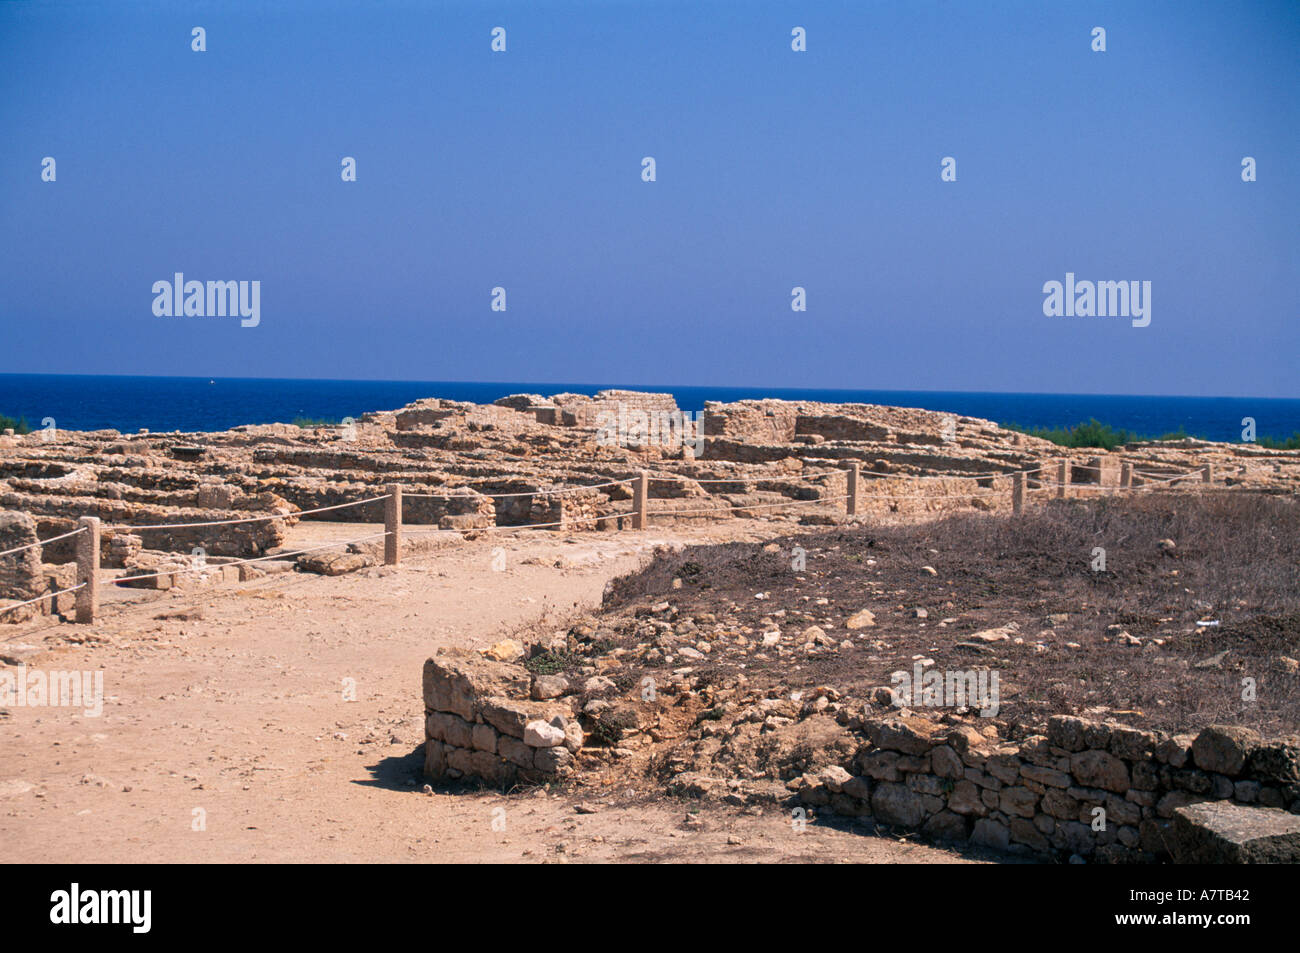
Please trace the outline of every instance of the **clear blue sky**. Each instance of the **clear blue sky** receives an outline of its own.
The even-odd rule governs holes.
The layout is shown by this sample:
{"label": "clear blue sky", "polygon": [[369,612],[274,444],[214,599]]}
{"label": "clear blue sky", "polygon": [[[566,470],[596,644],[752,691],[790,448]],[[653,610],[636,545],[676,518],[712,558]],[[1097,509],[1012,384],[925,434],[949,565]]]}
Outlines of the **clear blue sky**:
{"label": "clear blue sky", "polygon": [[[0,372],[641,383],[1295,397],[1300,342],[1300,4],[1290,2],[760,3],[102,3],[50,1],[0,3]],[[151,286],[178,271],[190,278],[261,280],[261,326],[242,329],[235,318],[155,318]],[[1070,271],[1082,279],[1152,281],[1152,321],[1044,317],[1042,284]],[[791,27],[807,28],[808,53],[790,51]],[[957,158],[958,182],[940,182],[941,157]],[[358,182],[340,181],[341,157],[357,158]],[[508,52],[489,51],[492,27],[506,27]],[[1257,158],[1258,182],[1241,182],[1241,158]],[[807,313],[789,310],[794,285],[807,288]],[[507,288],[508,312],[490,311],[490,290]],[[191,27],[206,28],[208,52],[191,52]],[[658,160],[658,182],[640,180],[644,155]],[[57,182],[40,181],[42,157],[56,157]],[[1092,27],[1107,29],[1107,52],[1091,51]]]}

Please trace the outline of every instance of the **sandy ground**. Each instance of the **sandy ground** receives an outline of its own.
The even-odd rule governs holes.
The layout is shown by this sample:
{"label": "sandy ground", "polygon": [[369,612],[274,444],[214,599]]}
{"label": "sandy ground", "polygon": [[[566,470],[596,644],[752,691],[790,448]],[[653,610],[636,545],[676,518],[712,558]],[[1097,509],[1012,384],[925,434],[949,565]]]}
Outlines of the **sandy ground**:
{"label": "sandy ground", "polygon": [[[163,593],[116,595],[94,627],[52,623],[0,627],[0,655],[33,668],[104,671],[104,711],[98,718],[62,707],[16,707],[0,712],[0,839],[8,862],[506,862],[581,861],[954,863],[989,859],[812,823],[801,833],[778,808],[711,807],[658,798],[648,784],[509,795],[423,791],[421,665],[439,645],[487,646],[519,627],[550,619],[558,629],[577,609],[597,606],[606,581],[641,564],[656,543],[722,538],[723,529],[695,528],[565,536],[534,531],[442,546],[393,566],[335,578],[296,574]],[[306,524],[289,544],[357,535],[357,527]],[[769,538],[780,531],[770,524],[736,522],[725,528],[726,538]],[[491,568],[496,548],[505,550],[505,570]]]}

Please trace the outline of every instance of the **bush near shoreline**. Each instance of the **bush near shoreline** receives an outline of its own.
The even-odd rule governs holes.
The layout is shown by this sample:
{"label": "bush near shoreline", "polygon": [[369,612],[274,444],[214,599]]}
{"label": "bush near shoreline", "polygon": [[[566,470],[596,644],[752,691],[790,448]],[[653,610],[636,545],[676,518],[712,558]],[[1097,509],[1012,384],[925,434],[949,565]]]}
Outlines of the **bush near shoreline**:
{"label": "bush near shoreline", "polygon": [[31,432],[31,428],[24,417],[16,420],[0,413],[0,433],[7,429],[13,429],[16,434],[27,434]]}
{"label": "bush near shoreline", "polygon": [[[1048,441],[1067,448],[1098,448],[1108,450],[1129,444],[1175,442],[1189,439],[1210,442],[1210,438],[1186,433],[1182,428],[1159,436],[1145,436],[1122,429],[1116,429],[1091,417],[1089,421],[1070,427],[1037,427],[1027,428],[1012,422],[999,424],[1003,429],[1021,433]],[[1258,446],[1273,450],[1291,450],[1300,449],[1300,432],[1295,432],[1289,438],[1281,439],[1268,436],[1259,437],[1254,443]]]}

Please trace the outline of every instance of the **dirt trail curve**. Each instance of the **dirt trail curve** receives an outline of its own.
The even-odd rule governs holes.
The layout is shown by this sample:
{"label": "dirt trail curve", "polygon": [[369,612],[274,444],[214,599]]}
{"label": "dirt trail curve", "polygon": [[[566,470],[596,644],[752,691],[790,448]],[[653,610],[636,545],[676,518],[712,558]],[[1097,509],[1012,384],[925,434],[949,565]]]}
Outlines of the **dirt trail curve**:
{"label": "dirt trail curve", "polygon": [[[607,580],[638,565],[657,542],[722,538],[718,528],[599,535],[492,537],[421,555],[401,565],[335,578],[295,575],[160,595],[142,606],[110,606],[96,626],[49,625],[14,638],[15,626],[1,632],[0,654],[14,661],[51,634],[59,637],[48,650],[20,657],[30,668],[104,671],[105,705],[99,718],[68,708],[16,707],[0,712],[0,839],[8,862],[321,862],[754,861],[967,862],[980,857],[812,825],[799,835],[780,810],[706,807],[688,824],[686,803],[651,798],[652,790],[611,789],[605,796],[538,792],[523,795],[422,793],[421,662],[440,645],[486,646],[514,627],[551,617],[558,628],[576,606],[596,606]],[[732,524],[726,537],[770,538],[772,526]],[[505,549],[506,570],[492,571],[494,548]],[[343,700],[348,678],[355,680],[355,701]],[[595,805],[596,814],[575,813],[579,800]]]}

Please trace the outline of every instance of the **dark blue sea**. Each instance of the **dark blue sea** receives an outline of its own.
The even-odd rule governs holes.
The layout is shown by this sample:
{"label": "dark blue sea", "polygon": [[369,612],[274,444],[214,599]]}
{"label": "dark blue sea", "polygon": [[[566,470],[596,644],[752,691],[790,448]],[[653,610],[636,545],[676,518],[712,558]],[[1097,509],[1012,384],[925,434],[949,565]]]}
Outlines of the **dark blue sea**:
{"label": "dark blue sea", "polygon": [[144,427],[154,432],[224,430],[236,425],[293,421],[297,418],[337,420],[371,411],[396,409],[419,398],[438,397],[485,403],[512,393],[552,394],[566,391],[591,394],[612,386],[672,393],[683,410],[699,411],[707,400],[729,401],[763,397],[908,406],[972,416],[1029,427],[1072,426],[1092,418],[1134,434],[1157,436],[1179,431],[1216,440],[1241,441],[1243,417],[1254,417],[1258,436],[1288,437],[1300,430],[1300,399],[1283,399],[986,393],[712,387],[683,387],[668,385],[501,383],[310,380],[45,375],[0,375],[0,415],[25,419],[35,429],[49,416],[61,430],[114,429],[129,433]]}

